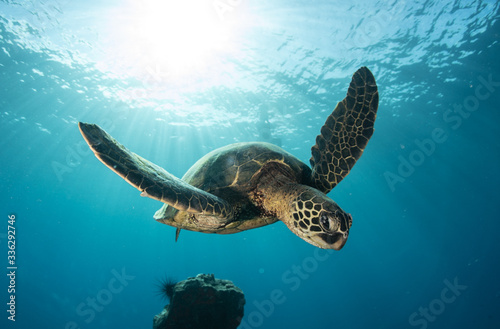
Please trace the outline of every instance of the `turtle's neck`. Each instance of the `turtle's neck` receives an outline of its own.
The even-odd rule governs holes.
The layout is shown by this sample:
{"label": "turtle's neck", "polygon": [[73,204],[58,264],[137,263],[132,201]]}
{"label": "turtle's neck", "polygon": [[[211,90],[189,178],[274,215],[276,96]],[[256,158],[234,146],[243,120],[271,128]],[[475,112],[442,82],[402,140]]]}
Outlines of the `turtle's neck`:
{"label": "turtle's neck", "polygon": [[295,182],[289,177],[279,172],[270,172],[270,173],[260,176],[254,192],[254,200],[257,205],[263,212],[266,215],[275,217],[282,221],[285,219],[290,217],[292,201],[295,200],[301,189],[302,185]]}

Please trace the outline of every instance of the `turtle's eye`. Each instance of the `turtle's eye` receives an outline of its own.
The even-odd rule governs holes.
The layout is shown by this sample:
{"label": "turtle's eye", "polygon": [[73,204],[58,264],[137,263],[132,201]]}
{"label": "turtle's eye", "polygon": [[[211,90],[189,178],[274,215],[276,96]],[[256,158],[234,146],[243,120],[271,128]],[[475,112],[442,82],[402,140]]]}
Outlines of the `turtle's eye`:
{"label": "turtle's eye", "polygon": [[330,221],[327,215],[323,213],[320,216],[320,224],[322,228],[326,231],[329,231],[330,229]]}
{"label": "turtle's eye", "polygon": [[329,232],[333,232],[337,230],[338,230],[338,220],[329,218],[331,217],[326,213],[321,213],[320,216],[319,221],[321,226],[325,231]]}

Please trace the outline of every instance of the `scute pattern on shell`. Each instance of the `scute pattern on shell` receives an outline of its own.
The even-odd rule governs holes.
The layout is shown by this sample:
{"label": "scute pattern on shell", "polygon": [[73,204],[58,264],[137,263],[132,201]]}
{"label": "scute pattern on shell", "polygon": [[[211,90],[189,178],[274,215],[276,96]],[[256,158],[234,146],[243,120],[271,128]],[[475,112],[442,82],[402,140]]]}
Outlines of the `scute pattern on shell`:
{"label": "scute pattern on shell", "polygon": [[289,172],[294,172],[296,181],[308,182],[311,174],[311,169],[293,155],[272,144],[261,142],[249,142],[232,144],[218,149],[209,153],[196,162],[186,173],[181,179],[193,186],[213,194],[217,195],[216,191],[229,187],[236,189],[240,188],[246,188],[254,175],[258,173],[264,165],[270,162],[278,162],[283,164],[290,168]]}

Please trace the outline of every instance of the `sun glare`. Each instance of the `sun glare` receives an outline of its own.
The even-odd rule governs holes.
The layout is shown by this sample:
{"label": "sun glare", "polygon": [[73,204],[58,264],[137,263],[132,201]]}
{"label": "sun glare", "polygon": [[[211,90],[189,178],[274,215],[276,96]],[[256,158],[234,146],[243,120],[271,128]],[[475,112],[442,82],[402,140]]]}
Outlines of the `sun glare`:
{"label": "sun glare", "polygon": [[126,38],[128,45],[129,51],[139,52],[141,56],[146,56],[152,64],[172,75],[178,75],[194,70],[201,70],[219,53],[228,51],[230,46],[230,34],[232,30],[227,21],[221,20],[208,1],[200,0],[184,0],[180,1],[162,0],[136,1],[132,6],[134,15],[126,28],[127,34]]}

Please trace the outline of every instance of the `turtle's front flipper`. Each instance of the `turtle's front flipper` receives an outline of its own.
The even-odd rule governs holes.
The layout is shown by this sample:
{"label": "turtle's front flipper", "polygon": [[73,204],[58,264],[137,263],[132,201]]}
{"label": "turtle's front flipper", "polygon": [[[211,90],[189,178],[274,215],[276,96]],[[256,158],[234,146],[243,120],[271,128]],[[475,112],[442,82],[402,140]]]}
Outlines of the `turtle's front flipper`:
{"label": "turtle's front flipper", "polygon": [[192,186],[172,175],[160,167],[130,151],[123,146],[97,125],[79,122],[79,128],[86,141],[99,160],[133,186],[142,192],[141,195],[149,197],[168,204],[176,209],[192,213],[214,216],[221,218],[227,218],[231,217],[232,212],[230,207],[227,202],[218,197]]}
{"label": "turtle's front flipper", "polygon": [[338,104],[321,129],[321,134],[316,137],[316,144],[312,148],[312,156],[310,160],[313,169],[312,176],[313,185],[326,194],[346,176],[360,157],[374,131],[374,125],[378,104],[378,91],[374,76],[365,66],[354,73],[346,97]]}

